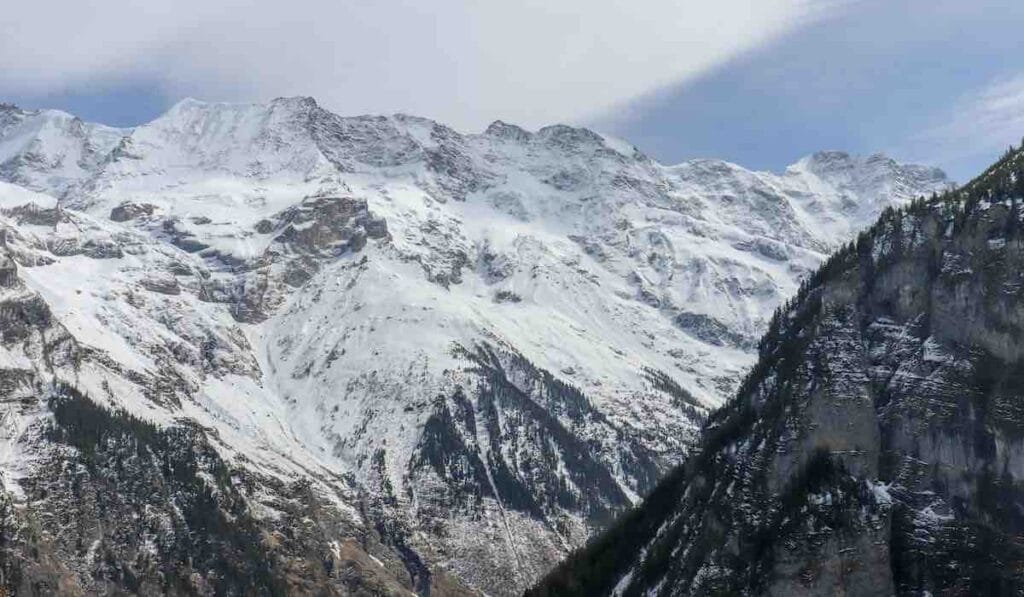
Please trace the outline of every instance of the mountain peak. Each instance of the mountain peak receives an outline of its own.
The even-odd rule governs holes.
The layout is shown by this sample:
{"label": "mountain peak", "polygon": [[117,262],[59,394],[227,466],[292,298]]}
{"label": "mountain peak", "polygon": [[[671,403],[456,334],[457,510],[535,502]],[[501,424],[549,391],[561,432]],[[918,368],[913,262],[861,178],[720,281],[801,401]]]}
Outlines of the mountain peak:
{"label": "mountain peak", "polygon": [[174,112],[183,110],[201,108],[211,105],[211,102],[209,102],[189,96],[190,97],[185,97],[174,103],[166,112]]}
{"label": "mountain peak", "polygon": [[543,127],[537,131],[537,137],[545,141],[564,146],[600,145],[604,145],[604,138],[597,133],[589,129],[582,127],[575,127],[564,124],[555,124]]}
{"label": "mountain peak", "polygon": [[803,157],[786,169],[813,173],[818,175],[854,170],[865,164],[866,159],[845,151],[835,150],[822,150]]}
{"label": "mountain peak", "polygon": [[318,107],[317,101],[311,96],[286,96],[282,97],[278,97],[272,100],[271,99],[271,104],[287,105],[294,105],[306,107]]}
{"label": "mountain peak", "polygon": [[484,135],[492,137],[514,140],[522,142],[527,141],[532,137],[532,133],[515,124],[507,123],[501,120],[495,120],[484,130]]}
{"label": "mountain peak", "polygon": [[308,113],[320,109],[320,106],[314,98],[310,96],[294,96],[290,97],[281,97],[273,99],[268,105],[268,109],[282,109],[295,112]]}
{"label": "mountain peak", "polygon": [[800,175],[807,173],[842,184],[871,184],[890,179],[911,179],[937,185],[951,185],[946,173],[939,168],[909,163],[902,163],[883,153],[874,153],[866,156],[853,154],[844,151],[829,150],[816,152],[803,158],[787,168],[786,173],[792,175]]}

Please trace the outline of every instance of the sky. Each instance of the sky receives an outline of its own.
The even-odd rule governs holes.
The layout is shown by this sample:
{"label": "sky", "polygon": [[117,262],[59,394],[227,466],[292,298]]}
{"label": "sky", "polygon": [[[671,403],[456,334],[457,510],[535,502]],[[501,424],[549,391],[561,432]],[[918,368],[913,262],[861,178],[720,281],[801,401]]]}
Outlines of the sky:
{"label": "sky", "polygon": [[780,170],[800,156],[822,149],[838,149],[858,153],[884,152],[899,159],[940,166],[956,180],[965,183],[1012,144],[1019,145],[1024,134],[1024,56],[1020,44],[1020,32],[1024,26],[1024,2],[984,0],[871,0],[848,3],[825,18],[739,54],[699,75],[652,92],[598,118],[595,127],[629,139],[650,154],[670,163],[693,157],[720,157],[751,168]]}
{"label": "sky", "polygon": [[534,128],[557,122],[584,125],[628,140],[665,164],[695,157],[720,157],[751,168],[777,170],[818,149],[841,149],[856,153],[885,152],[899,159],[941,166],[963,182],[1024,135],[1024,55],[1017,46],[1024,19],[1024,3],[992,0],[582,0],[491,2],[483,0],[291,0],[285,3],[238,0],[99,0],[93,3],[37,0],[6,7],[0,15],[0,99],[26,107],[60,108],[86,119],[124,127],[146,122],[186,95],[212,101],[260,102],[281,96],[312,95],[325,107],[341,114],[405,112],[434,118],[467,132],[479,131],[496,118]]}

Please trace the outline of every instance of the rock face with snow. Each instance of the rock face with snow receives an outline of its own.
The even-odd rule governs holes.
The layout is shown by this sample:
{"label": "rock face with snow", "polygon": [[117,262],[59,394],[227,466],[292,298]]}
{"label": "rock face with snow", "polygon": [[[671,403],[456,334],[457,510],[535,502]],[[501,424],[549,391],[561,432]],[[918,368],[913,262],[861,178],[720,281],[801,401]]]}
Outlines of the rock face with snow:
{"label": "rock face with snow", "polygon": [[531,595],[698,595],[721,594],[815,595],[1020,595],[1024,589],[1024,368],[1024,241],[1020,208],[1024,197],[1024,150],[1013,151],[964,188],[896,210],[886,210],[875,225],[829,259],[774,318],[760,344],[760,357],[735,398],[712,416],[690,458],[653,491],[644,504],[544,579]]}
{"label": "rock face with snow", "polygon": [[[185,100],[152,122],[127,131],[86,124],[62,113],[0,109],[0,200],[7,313],[20,322],[4,335],[3,463],[8,550],[26,582],[89,590],[249,593],[256,586],[341,592],[517,593],[652,488],[685,454],[705,416],[736,388],[772,312],[825,257],[884,208],[950,186],[938,170],[831,152],[811,155],[780,174],[752,172],[724,162],[702,160],[664,167],[623,142],[559,124],[532,133],[500,121],[474,136],[413,116],[340,118],[305,97],[233,106]],[[133,516],[127,502],[75,502],[80,493],[100,497],[113,489],[144,492],[145,515]],[[82,523],[58,537],[38,501]]]}
{"label": "rock face with snow", "polygon": [[128,131],[96,124],[86,123],[69,114],[55,110],[27,111],[0,102],[0,179],[33,188],[39,188],[58,193],[65,192],[97,170]]}

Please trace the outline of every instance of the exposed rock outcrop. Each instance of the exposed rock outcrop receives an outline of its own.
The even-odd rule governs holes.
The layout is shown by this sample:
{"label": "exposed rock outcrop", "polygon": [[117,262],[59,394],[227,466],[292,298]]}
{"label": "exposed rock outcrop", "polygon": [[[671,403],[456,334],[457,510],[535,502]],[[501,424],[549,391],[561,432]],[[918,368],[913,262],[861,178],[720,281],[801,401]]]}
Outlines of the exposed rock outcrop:
{"label": "exposed rock outcrop", "polygon": [[735,398],[711,417],[695,453],[648,497],[644,504],[553,572],[530,593],[536,595],[662,594],[667,595],[748,594],[791,595],[1008,595],[1024,593],[1024,321],[1024,241],[1020,206],[1024,200],[1024,151],[1015,150],[961,190],[885,211],[878,222],[830,259],[775,316],[759,347],[760,359]]}

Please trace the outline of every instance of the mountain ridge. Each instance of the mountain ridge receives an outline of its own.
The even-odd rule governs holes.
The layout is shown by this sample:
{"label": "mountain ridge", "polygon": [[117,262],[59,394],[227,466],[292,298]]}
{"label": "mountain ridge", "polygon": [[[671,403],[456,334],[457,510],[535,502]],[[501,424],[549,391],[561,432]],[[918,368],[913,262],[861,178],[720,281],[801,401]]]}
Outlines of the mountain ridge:
{"label": "mountain ridge", "polygon": [[734,398],[712,416],[692,457],[667,477],[642,505],[548,576],[530,594],[819,594],[1017,594],[1021,589],[1019,540],[1024,530],[1016,513],[1021,505],[1019,401],[1024,390],[1016,368],[1020,360],[1020,211],[1024,151],[1014,149],[963,188],[884,212],[878,221],[826,262],[776,314],[760,346],[760,359]]}
{"label": "mountain ridge", "polygon": [[[242,106],[185,101],[151,123],[135,127],[80,178],[55,177],[53,162],[31,155],[76,155],[81,139],[69,128],[67,142],[44,139],[16,158],[0,162],[3,201],[4,249],[17,265],[18,276],[85,350],[66,380],[87,399],[165,427],[190,422],[202,429],[227,466],[288,484],[306,478],[331,508],[323,526],[343,525],[398,585],[425,591],[440,582],[504,594],[519,591],[613,516],[646,493],[686,452],[702,419],[738,384],[770,312],[857,222],[875,209],[950,186],[941,173],[880,159],[833,156],[836,173],[756,174],[722,162],[661,166],[635,150],[590,131],[557,125],[531,133],[512,125],[491,125],[483,135],[463,135],[443,125],[415,117],[341,117],[301,98]],[[13,410],[7,444],[48,453],[55,446]],[[10,474],[28,480],[39,473],[29,465],[11,463]],[[42,192],[35,208],[22,205],[26,185]],[[264,509],[279,497],[247,495],[254,510]],[[87,554],[74,556],[83,570],[96,565]],[[53,421],[45,406],[31,416]]]}

